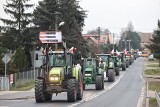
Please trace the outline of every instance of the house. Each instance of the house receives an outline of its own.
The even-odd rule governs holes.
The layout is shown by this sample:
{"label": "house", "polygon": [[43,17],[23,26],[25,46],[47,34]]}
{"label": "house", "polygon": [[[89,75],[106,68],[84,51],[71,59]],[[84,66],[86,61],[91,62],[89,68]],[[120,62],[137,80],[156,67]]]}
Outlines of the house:
{"label": "house", "polygon": [[150,40],[152,37],[152,33],[144,33],[140,32],[139,35],[139,36],[141,40],[141,44],[140,42],[141,48],[146,48],[146,46],[144,46],[150,44]]}
{"label": "house", "polygon": [[107,44],[108,41],[108,39],[111,44],[113,43],[112,36],[111,34],[101,34],[100,36],[92,34],[84,34],[82,35],[84,39],[89,38],[87,37],[92,37],[92,40],[94,37],[94,40],[92,41],[97,41],[95,42],[99,44],[97,45],[103,44]]}

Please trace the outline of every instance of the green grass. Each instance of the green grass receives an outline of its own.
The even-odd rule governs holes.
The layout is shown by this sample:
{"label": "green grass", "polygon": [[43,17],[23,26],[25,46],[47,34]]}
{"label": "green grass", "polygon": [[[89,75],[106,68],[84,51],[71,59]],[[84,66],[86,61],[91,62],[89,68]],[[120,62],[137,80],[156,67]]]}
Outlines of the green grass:
{"label": "green grass", "polygon": [[149,98],[149,107],[158,107],[157,101],[156,98]]}
{"label": "green grass", "polygon": [[146,66],[148,67],[160,67],[159,64],[150,64],[148,65]]}
{"label": "green grass", "polygon": [[158,62],[157,58],[156,60],[149,60],[146,62],[151,63],[158,63]]}
{"label": "green grass", "polygon": [[17,84],[15,85],[17,86],[11,86],[10,90],[13,91],[26,91],[31,89],[34,88],[35,81],[32,81],[28,82],[21,82]]}
{"label": "green grass", "polygon": [[160,75],[160,69],[146,69],[145,72],[146,75]]}
{"label": "green grass", "polygon": [[160,82],[149,82],[148,89],[153,91],[157,91],[160,92]]}

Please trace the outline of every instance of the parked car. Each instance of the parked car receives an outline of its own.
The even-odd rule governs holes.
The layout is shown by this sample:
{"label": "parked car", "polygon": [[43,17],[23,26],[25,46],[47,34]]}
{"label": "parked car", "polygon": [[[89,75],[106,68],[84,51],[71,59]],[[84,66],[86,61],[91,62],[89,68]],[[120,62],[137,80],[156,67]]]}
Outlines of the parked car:
{"label": "parked car", "polygon": [[154,60],[154,56],[155,55],[151,54],[148,56],[148,60]]}

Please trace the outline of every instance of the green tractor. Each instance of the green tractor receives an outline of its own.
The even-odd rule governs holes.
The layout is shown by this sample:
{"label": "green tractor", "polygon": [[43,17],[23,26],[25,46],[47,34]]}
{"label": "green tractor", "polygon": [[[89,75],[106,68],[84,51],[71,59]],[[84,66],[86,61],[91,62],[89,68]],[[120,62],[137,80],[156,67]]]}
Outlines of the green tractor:
{"label": "green tractor", "polygon": [[120,73],[120,62],[118,57],[116,56],[111,56],[112,60],[114,64],[115,70],[116,75],[118,76]]}
{"label": "green tractor", "polygon": [[[96,55],[100,60],[102,64],[103,62],[104,66],[102,67],[106,73],[106,77],[108,77],[108,81],[110,82],[114,82],[115,80],[115,70],[114,61],[110,54],[96,54]],[[99,65],[100,67],[100,64]]]}
{"label": "green tractor", "polygon": [[99,67],[98,59],[94,58],[84,58],[82,66],[83,82],[83,87],[85,90],[85,86],[89,84],[95,84],[95,86],[96,90],[100,90],[104,89],[104,70],[100,68]]}
{"label": "green tractor", "polygon": [[124,52],[121,52],[119,56],[121,66],[120,64],[120,66],[122,69],[122,71],[125,71],[127,67],[127,63],[128,63],[126,60],[126,58],[124,54]]}
{"label": "green tractor", "polygon": [[[56,94],[57,97],[57,94],[63,92],[67,92],[67,98],[68,102],[74,102],[77,100],[81,100],[83,96],[83,78],[81,72],[81,67],[79,64],[75,65],[73,64],[76,59],[72,59],[74,58],[72,53],[68,52],[67,47],[66,49],[66,44],[65,40],[59,43],[56,42],[59,47],[59,45],[61,46],[60,50],[50,51],[49,53],[49,44],[50,43],[55,43],[56,40],[51,41],[45,41],[45,43],[46,53],[45,57],[46,59],[45,63],[42,65],[40,69],[41,75],[37,77],[36,81],[35,82],[35,98],[36,102],[41,102],[50,101],[52,98],[52,94]],[[49,31],[48,35],[52,34]],[[58,36],[57,35],[54,35],[54,36]],[[59,36],[61,36],[62,35],[58,35]],[[46,43],[46,42],[50,42],[48,43]],[[44,42],[43,40],[42,43]],[[46,39],[48,40],[48,38]]]}

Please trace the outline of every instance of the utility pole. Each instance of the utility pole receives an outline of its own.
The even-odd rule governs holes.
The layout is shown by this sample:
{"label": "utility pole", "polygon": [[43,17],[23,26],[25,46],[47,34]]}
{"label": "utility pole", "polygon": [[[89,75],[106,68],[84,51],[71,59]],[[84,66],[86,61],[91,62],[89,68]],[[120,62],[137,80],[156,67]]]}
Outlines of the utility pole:
{"label": "utility pole", "polygon": [[101,30],[99,26],[98,29],[98,44],[99,46],[100,36],[100,32]]}
{"label": "utility pole", "polygon": [[131,40],[127,40],[129,43],[129,51],[131,50],[130,47],[131,49],[130,44]]}
{"label": "utility pole", "polygon": [[113,34],[113,49],[115,53],[115,50],[114,47],[115,49],[114,44],[114,38],[115,36],[113,32],[112,36]]}

